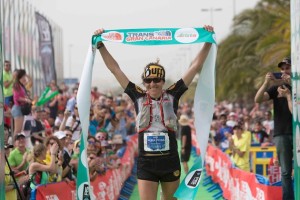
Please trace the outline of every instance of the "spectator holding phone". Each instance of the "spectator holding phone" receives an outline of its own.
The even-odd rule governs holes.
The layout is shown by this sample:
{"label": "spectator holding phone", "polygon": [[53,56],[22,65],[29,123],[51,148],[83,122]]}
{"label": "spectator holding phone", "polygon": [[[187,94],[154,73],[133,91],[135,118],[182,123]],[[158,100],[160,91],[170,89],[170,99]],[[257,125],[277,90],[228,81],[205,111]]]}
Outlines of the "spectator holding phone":
{"label": "spectator holding phone", "polygon": [[274,112],[274,138],[273,140],[276,146],[277,152],[278,157],[281,168],[281,173],[283,193],[283,199],[294,199],[294,196],[292,180],[293,153],[292,123],[292,107],[291,86],[291,82],[290,78],[291,74],[291,58],[284,58],[278,65],[282,74],[280,79],[276,79],[273,73],[267,73],[264,82],[258,91],[255,97],[255,102],[260,103],[266,101],[273,100]]}

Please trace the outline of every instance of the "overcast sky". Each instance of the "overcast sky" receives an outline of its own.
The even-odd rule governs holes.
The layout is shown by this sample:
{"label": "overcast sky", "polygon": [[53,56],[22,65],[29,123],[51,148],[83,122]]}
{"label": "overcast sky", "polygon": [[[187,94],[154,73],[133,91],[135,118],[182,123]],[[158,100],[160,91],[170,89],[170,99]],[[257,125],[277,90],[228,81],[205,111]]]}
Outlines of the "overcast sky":
{"label": "overcast sky", "polygon": [[[36,10],[40,12],[58,24],[63,29],[64,67],[64,76],[80,78],[87,51],[93,32],[97,29],[102,27],[106,29],[137,28],[176,27],[201,27],[206,24],[212,24],[215,28],[217,39],[219,41],[226,37],[230,31],[234,14],[234,9],[236,14],[247,8],[253,8],[259,0],[160,0],[153,0],[149,1],[137,0],[114,0],[101,1],[99,0],[27,0],[35,6]],[[141,83],[140,76],[144,66],[150,62],[156,61],[156,58],[160,58],[160,63],[165,66],[166,70],[167,78],[178,79],[186,68],[193,57],[200,48],[199,44],[193,45],[159,46],[131,46],[119,44],[105,43],[108,49],[118,62],[121,67],[130,80],[137,83]],[[93,74],[93,86],[98,86],[102,92],[112,88],[118,86],[115,79],[106,68],[99,54],[96,55]],[[210,12],[211,8],[216,11]],[[210,11],[202,11],[206,9]]]}

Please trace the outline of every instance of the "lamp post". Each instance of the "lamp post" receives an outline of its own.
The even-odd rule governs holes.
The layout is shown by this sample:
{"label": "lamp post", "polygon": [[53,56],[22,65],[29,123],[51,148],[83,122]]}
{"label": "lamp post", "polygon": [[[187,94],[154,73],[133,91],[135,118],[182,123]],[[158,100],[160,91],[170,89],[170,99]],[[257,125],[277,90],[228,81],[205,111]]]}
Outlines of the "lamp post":
{"label": "lamp post", "polygon": [[210,12],[210,23],[212,27],[213,25],[214,20],[213,17],[213,13],[215,12],[222,11],[222,8],[216,8],[210,7],[212,8],[205,8],[200,10],[203,12]]}
{"label": "lamp post", "polygon": [[68,47],[69,53],[68,51],[69,57],[69,78],[72,78],[72,50],[73,44],[69,44]]}

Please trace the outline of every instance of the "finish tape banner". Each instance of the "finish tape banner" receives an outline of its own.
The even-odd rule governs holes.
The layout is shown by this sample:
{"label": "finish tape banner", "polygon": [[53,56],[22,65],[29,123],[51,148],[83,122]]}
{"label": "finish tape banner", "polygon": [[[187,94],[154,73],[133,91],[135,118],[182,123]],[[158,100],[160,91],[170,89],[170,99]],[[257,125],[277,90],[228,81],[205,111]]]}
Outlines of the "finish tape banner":
{"label": "finish tape banner", "polygon": [[185,44],[189,44],[207,42],[212,43],[216,43],[213,33],[207,31],[203,28],[153,28],[149,29],[127,29],[109,30],[105,30],[104,34],[98,35],[94,35],[92,38],[92,44],[95,45],[101,41],[107,41],[133,45],[162,45]]}

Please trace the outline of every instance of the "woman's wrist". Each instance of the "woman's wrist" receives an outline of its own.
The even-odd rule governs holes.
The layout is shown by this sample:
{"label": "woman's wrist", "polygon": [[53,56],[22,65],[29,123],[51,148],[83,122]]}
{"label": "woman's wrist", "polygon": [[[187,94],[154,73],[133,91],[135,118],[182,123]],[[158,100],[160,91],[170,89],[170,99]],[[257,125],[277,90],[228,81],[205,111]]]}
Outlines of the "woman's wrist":
{"label": "woman's wrist", "polygon": [[98,42],[97,44],[97,48],[98,50],[103,47],[104,47],[104,43],[102,42]]}

